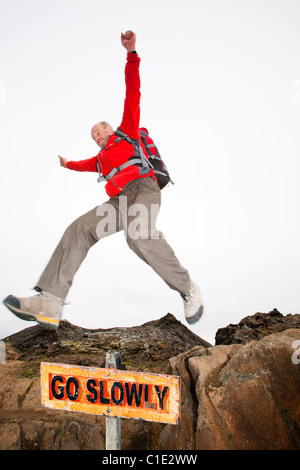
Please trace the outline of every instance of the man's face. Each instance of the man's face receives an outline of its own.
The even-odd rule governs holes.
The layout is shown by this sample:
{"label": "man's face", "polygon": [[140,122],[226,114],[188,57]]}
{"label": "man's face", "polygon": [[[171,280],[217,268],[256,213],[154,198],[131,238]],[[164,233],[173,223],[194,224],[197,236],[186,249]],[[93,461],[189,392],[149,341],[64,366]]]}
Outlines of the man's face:
{"label": "man's face", "polygon": [[105,128],[100,124],[96,124],[92,129],[91,133],[92,137],[100,148],[104,148],[108,140],[108,138],[110,134],[110,129],[109,127]]}

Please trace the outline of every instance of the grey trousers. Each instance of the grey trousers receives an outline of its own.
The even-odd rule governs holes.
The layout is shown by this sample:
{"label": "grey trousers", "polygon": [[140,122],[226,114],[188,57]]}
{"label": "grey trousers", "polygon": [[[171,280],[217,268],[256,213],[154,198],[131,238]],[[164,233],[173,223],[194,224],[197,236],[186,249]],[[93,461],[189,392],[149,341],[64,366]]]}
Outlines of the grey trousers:
{"label": "grey trousers", "polygon": [[160,206],[161,198],[160,190],[156,182],[151,178],[140,178],[130,182],[118,196],[111,198],[103,204],[94,208],[71,223],[64,233],[49,262],[37,283],[36,287],[44,290],[65,300],[76,273],[91,247],[97,242],[103,238],[123,230],[129,247],[157,273],[167,284],[171,288],[185,295],[190,289],[191,281],[188,271],[182,267],[173,251],[164,238],[162,233],[156,229],[156,221]]}

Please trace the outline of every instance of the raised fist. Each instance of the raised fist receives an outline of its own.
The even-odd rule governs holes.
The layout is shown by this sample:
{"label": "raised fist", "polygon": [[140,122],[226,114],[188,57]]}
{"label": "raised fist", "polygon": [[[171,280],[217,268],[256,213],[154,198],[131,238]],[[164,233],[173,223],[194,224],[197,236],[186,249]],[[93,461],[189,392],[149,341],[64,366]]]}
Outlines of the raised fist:
{"label": "raised fist", "polygon": [[133,51],[135,50],[136,40],[136,34],[132,31],[127,31],[123,34],[122,32],[121,35],[121,42],[123,46],[127,51],[128,52]]}

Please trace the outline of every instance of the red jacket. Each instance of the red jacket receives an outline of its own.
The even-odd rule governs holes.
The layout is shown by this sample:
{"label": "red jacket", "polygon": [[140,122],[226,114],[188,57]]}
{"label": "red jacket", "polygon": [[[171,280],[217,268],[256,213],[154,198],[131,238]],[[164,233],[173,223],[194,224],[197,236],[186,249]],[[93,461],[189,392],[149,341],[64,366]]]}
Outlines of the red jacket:
{"label": "red jacket", "polygon": [[[120,129],[132,139],[140,139],[139,127],[140,115],[140,78],[139,71],[140,59],[138,54],[129,52],[127,55],[127,62],[125,68],[126,95],[125,99],[123,116]],[[88,159],[79,161],[67,161],[67,168],[72,170],[97,172],[97,161],[99,162],[101,170],[103,176],[107,175],[114,168],[116,168],[128,161],[130,157],[134,157],[134,146],[124,140],[116,142],[117,136],[114,134],[110,136],[105,148],[100,151],[98,155]],[[114,197],[131,181],[138,178],[152,176],[155,180],[154,172],[149,169],[149,174],[141,174],[141,168],[135,165],[131,165],[126,168],[115,175],[106,183],[105,190],[110,197]],[[147,155],[145,148],[141,142],[145,155]]]}

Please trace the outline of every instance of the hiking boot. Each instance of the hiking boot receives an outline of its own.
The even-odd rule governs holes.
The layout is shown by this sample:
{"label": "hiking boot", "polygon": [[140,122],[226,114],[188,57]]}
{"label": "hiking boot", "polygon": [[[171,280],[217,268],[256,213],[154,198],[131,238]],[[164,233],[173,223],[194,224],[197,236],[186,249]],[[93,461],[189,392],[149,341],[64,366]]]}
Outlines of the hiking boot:
{"label": "hiking boot", "polygon": [[200,289],[192,280],[192,283],[189,292],[185,294],[181,294],[184,301],[185,315],[186,320],[189,324],[193,324],[197,322],[201,317],[203,313],[204,309],[203,303],[201,298]]}
{"label": "hiking boot", "polygon": [[53,329],[57,329],[59,325],[59,321],[61,317],[64,301],[58,297],[43,290],[36,295],[26,298],[18,298],[10,295],[4,299],[3,303],[13,314],[22,319],[28,321],[37,321],[42,327]]}

